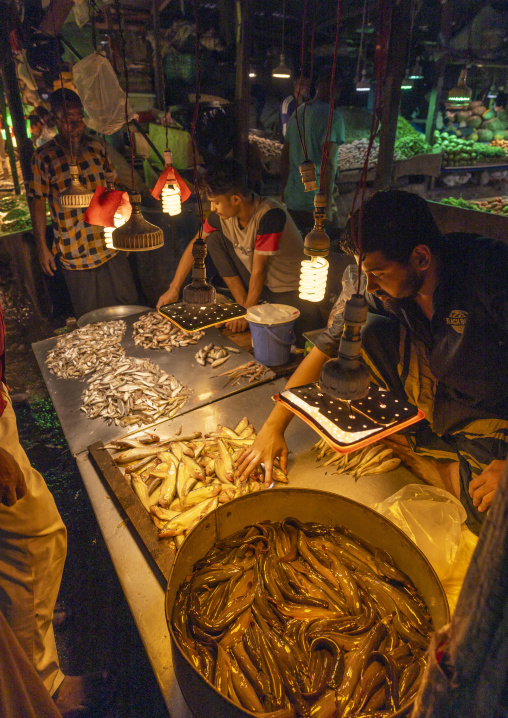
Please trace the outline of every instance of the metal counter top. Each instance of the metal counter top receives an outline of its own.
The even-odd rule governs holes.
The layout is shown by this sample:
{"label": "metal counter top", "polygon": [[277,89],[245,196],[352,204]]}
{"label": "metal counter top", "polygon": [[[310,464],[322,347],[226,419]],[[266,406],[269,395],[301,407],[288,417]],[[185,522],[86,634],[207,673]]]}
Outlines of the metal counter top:
{"label": "metal counter top", "polygon": [[[77,457],[77,463],[117,573],[169,711],[171,718],[193,718],[178,687],[172,666],[171,647],[165,616],[164,597],[165,593],[164,580],[133,528],[124,522],[125,516],[94,469],[87,455],[85,451]],[[317,488],[343,495],[368,505],[386,498],[407,484],[417,482],[416,478],[402,467],[388,474],[362,477],[356,482],[350,475],[334,475],[329,468],[316,466],[316,452],[311,450],[318,436],[303,422],[295,417],[286,433],[289,453],[289,487]],[[196,430],[211,431],[218,422],[233,427],[245,414],[259,431],[273,407],[271,396],[284,388],[285,379],[274,381],[225,398],[158,425],[157,432],[161,437],[169,436],[176,426],[183,425],[183,433]]]}
{"label": "metal counter top", "polygon": [[[272,371],[267,372],[264,379],[250,384],[244,379],[234,386],[224,386],[228,377],[217,377],[223,372],[252,360],[252,355],[237,347],[216,328],[207,329],[203,338],[198,343],[170,351],[145,349],[133,343],[133,324],[143,313],[125,317],[127,328],[122,341],[127,356],[139,358],[147,358],[191,388],[191,393],[185,405],[178,412],[177,417],[196,408],[270,380],[274,375]],[[49,370],[45,362],[47,354],[57,344],[57,336],[33,344],[32,347],[64,432],[67,442],[72,453],[77,454],[96,441],[107,442],[124,435],[136,429],[136,425],[125,427],[107,424],[103,418],[89,419],[81,409],[81,396],[91,375],[87,375],[80,380],[59,378]],[[202,366],[196,362],[195,355],[198,349],[211,342],[220,346],[234,346],[239,349],[239,353],[231,353],[230,359],[218,368],[212,369],[210,364]]]}

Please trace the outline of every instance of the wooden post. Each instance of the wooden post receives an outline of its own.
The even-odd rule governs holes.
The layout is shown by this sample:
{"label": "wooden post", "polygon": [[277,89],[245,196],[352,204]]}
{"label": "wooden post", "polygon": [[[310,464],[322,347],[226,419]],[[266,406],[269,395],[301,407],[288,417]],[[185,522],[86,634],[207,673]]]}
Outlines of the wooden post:
{"label": "wooden post", "polygon": [[7,124],[7,109],[2,78],[0,72],[0,114],[2,122],[2,128],[4,129],[6,136],[5,144],[7,149],[13,182],[15,194],[18,195],[21,193],[18,175],[17,171],[15,153],[9,126]]}
{"label": "wooden post", "polygon": [[436,63],[435,70],[437,77],[437,81],[431,93],[426,125],[426,141],[432,144],[432,131],[435,125],[435,117],[440,105],[444,80],[444,75],[448,58],[448,53],[449,43],[452,27],[452,10],[450,2],[445,2],[441,4],[440,36],[442,45],[441,50],[445,49]]}
{"label": "wooden post", "polygon": [[404,76],[408,58],[408,51],[409,31],[411,19],[411,0],[401,0],[392,4],[390,36],[386,75],[384,86],[379,151],[375,182],[375,188],[379,190],[388,189],[392,182],[393,158],[400,101],[401,85]]}
{"label": "wooden post", "polygon": [[235,157],[245,165],[247,163],[250,102],[250,89],[249,66],[251,47],[251,0],[236,0],[237,31],[236,36],[236,68],[235,101],[236,134],[235,143]]}
{"label": "wooden post", "polygon": [[31,176],[31,157],[33,153],[33,145],[27,134],[26,124],[21,99],[19,85],[9,40],[9,32],[10,26],[9,21],[0,22],[0,67],[4,90],[11,116],[24,182],[27,189]]}
{"label": "wooden post", "polygon": [[159,4],[160,0],[153,0],[152,7],[152,15],[154,38],[154,56],[153,60],[154,74],[154,84],[156,99],[156,104],[159,109],[165,111],[165,104],[164,87],[165,87],[161,53],[160,48],[160,15]]}

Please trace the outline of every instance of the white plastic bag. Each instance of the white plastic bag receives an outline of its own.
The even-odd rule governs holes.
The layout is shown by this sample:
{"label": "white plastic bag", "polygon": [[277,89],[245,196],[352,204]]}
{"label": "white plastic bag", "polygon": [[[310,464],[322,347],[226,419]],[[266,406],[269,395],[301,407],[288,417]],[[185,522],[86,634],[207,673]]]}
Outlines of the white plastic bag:
{"label": "white plastic bag", "polygon": [[[336,316],[343,313],[346,301],[347,301],[357,292],[358,276],[358,264],[349,264],[343,272],[342,281],[342,290],[333,307],[328,318],[327,327],[330,328]],[[366,274],[362,272],[360,287],[360,293],[364,292],[366,288]]]}
{"label": "white plastic bag", "polygon": [[455,606],[477,539],[464,524],[467,515],[465,509],[457,499],[447,491],[436,487],[420,484],[409,484],[382,502],[372,504],[371,508],[380,513],[405,532],[430,561],[444,588],[452,611]]}
{"label": "white plastic bag", "polygon": [[[79,95],[87,115],[85,121],[88,127],[100,133],[111,135],[122,127],[125,122],[125,94],[119,84],[116,74],[108,59],[99,53],[93,53],[74,65],[73,70],[74,81]],[[135,114],[129,104],[128,109],[129,120]]]}

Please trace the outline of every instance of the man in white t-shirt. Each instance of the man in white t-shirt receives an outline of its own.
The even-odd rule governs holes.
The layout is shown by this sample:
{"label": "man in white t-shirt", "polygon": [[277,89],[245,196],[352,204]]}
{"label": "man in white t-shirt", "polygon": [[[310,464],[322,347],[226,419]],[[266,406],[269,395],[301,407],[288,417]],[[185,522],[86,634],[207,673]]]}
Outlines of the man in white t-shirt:
{"label": "man in white t-shirt", "polygon": [[[205,173],[204,182],[207,196],[211,203],[211,212],[205,221],[202,229],[212,261],[237,303],[247,308],[258,304],[260,300],[297,307],[302,314],[296,326],[297,335],[321,325],[317,305],[298,298],[300,266],[304,257],[302,236],[287,211],[276,201],[268,198],[262,198],[248,190],[243,165],[234,159],[225,159],[217,162]],[[193,265],[192,248],[196,235],[184,252],[169,288],[159,299],[157,307],[177,301],[181,287]],[[234,331],[243,331],[247,329],[246,319],[238,319],[225,325]]]}

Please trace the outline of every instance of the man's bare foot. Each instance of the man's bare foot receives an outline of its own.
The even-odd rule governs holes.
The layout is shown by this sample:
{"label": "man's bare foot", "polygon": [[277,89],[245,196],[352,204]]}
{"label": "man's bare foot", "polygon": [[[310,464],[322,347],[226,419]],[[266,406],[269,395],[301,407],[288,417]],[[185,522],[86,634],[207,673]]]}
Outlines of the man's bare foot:
{"label": "man's bare foot", "polygon": [[101,715],[101,709],[108,710],[114,691],[114,683],[107,671],[101,673],[87,674],[79,676],[66,676],[53,698],[56,706],[63,718],[84,718],[88,715]]}

